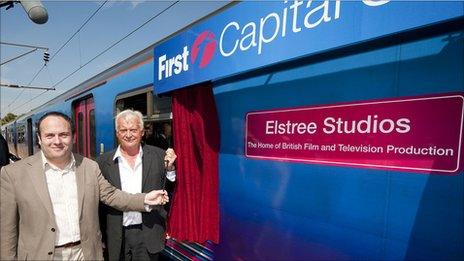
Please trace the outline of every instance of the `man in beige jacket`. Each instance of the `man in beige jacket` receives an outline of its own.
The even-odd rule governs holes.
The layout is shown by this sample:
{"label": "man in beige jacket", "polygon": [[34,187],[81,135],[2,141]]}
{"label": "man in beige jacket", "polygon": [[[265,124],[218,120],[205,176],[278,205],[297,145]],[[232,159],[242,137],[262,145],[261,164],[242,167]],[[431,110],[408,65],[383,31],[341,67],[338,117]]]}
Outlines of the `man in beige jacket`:
{"label": "man in beige jacket", "polygon": [[10,260],[14,259],[25,260],[103,260],[102,247],[98,213],[99,201],[122,211],[149,211],[153,208],[159,208],[169,200],[165,191],[155,190],[148,193],[130,194],[121,191],[112,186],[104,179],[96,162],[72,153],[72,145],[74,138],[73,124],[70,118],[64,114],[57,112],[51,112],[44,115],[38,122],[38,139],[42,149],[39,153],[1,169],[0,178],[0,231],[1,239],[0,260]]}

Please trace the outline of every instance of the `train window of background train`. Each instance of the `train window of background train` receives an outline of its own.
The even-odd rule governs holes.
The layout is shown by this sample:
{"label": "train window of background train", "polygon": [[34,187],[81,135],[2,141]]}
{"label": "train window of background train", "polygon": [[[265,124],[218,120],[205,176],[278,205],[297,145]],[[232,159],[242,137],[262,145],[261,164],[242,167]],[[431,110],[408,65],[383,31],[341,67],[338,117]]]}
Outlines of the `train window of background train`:
{"label": "train window of background train", "polygon": [[27,140],[28,156],[33,155],[34,150],[33,145],[33,129],[32,118],[28,118],[27,121]]}
{"label": "train window of background train", "polygon": [[[96,156],[96,140],[95,131],[90,131],[90,154],[91,158],[95,158]],[[93,109],[89,111],[89,118],[90,130],[95,130],[95,110]]]}
{"label": "train window of background train", "polygon": [[25,141],[25,127],[23,126],[18,126],[18,143],[24,143]]}

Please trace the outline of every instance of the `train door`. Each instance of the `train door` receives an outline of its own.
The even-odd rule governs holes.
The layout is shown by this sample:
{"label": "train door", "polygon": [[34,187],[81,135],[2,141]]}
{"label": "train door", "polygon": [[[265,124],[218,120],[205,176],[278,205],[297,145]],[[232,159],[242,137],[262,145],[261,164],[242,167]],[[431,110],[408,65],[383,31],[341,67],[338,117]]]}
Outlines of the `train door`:
{"label": "train door", "polygon": [[95,137],[95,107],[93,97],[91,97],[86,99],[77,101],[74,105],[74,119],[76,131],[76,138],[75,151],[80,154],[87,157],[92,158],[96,158]]}
{"label": "train door", "polygon": [[28,118],[30,119],[27,119],[27,138],[28,156],[33,155],[34,151],[33,150],[34,143],[33,142],[33,131],[32,118]]}

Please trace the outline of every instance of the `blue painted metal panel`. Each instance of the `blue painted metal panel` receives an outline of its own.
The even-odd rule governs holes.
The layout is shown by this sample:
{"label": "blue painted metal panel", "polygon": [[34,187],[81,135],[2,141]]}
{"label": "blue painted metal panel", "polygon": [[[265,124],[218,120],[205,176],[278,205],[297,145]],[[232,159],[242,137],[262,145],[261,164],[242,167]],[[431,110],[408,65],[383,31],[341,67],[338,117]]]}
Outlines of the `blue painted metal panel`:
{"label": "blue painted metal panel", "polygon": [[302,60],[293,63],[290,68],[277,68],[269,73],[257,73],[245,79],[233,79],[214,88],[221,129],[220,174],[221,229],[221,244],[215,248],[216,259],[240,259],[245,260],[268,259],[306,260],[335,259],[346,260],[361,259],[378,260],[405,259],[444,260],[463,260],[464,253],[464,175],[445,176],[349,167],[338,167],[264,160],[248,159],[244,156],[245,114],[250,111],[301,106],[309,106],[344,102],[464,91],[464,31],[453,33],[353,54],[348,54],[313,63],[306,63]]}
{"label": "blue painted metal panel", "polygon": [[[265,66],[306,56],[380,37],[464,16],[464,3],[459,1],[365,1],[246,1],[234,6],[215,16],[154,47],[154,80],[156,93],[161,93],[205,81],[224,77]],[[372,2],[385,3],[378,6],[368,6]]]}

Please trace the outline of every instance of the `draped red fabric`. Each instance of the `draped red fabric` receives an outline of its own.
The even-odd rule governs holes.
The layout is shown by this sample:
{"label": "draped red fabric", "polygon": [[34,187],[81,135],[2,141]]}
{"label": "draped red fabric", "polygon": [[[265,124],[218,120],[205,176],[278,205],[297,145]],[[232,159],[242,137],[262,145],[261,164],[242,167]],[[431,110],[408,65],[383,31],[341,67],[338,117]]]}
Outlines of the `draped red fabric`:
{"label": "draped red fabric", "polygon": [[173,91],[173,126],[174,148],[178,157],[176,165],[177,171],[177,178],[175,191],[168,222],[168,235],[179,240],[202,242],[209,240],[219,244],[219,214],[218,191],[218,156],[220,139],[219,123],[211,84]]}

